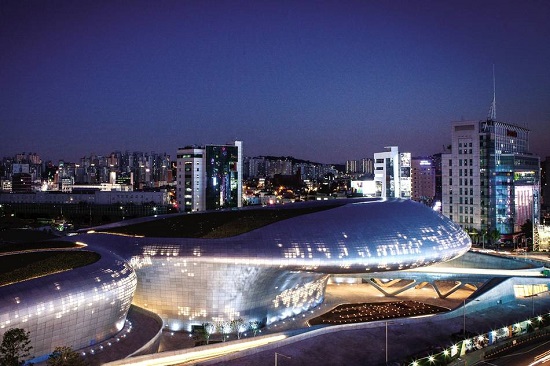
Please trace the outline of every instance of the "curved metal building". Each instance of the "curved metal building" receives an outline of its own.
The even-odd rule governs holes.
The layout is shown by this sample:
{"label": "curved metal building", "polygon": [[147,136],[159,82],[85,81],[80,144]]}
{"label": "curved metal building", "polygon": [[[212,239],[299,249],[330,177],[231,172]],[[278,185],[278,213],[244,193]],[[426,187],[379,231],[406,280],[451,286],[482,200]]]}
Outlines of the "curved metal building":
{"label": "curved metal building", "polygon": [[[207,238],[163,238],[119,236],[106,233],[89,235],[80,239],[92,247],[110,248],[130,262],[135,269],[138,279],[134,303],[160,315],[171,330],[188,329],[194,324],[242,318],[267,324],[296,314],[322,303],[328,274],[390,271],[423,266],[456,258],[467,251],[471,244],[469,237],[459,226],[425,206],[409,200],[345,200],[288,205],[277,209],[293,210],[304,207],[318,207],[315,211],[275,222],[235,236],[211,239]],[[207,215],[225,214],[221,212]]]}
{"label": "curved metal building", "polygon": [[[297,314],[317,305],[323,300],[329,274],[391,271],[423,266],[453,259],[465,253],[472,246],[469,237],[459,226],[425,206],[408,200],[349,199],[307,203],[273,207],[242,209],[252,216],[272,209],[274,217],[286,210],[279,220],[247,229],[235,234],[212,238],[205,235],[198,237],[174,237],[169,233],[174,222],[160,217],[152,220],[166,228],[165,237],[149,237],[145,223],[136,224],[127,232],[113,228],[104,228],[100,231],[69,238],[87,244],[88,248],[102,253],[101,266],[90,266],[32,281],[0,288],[0,326],[19,326],[32,331],[28,326],[15,319],[15,314],[22,315],[22,305],[14,303],[15,298],[26,299],[25,312],[36,314],[38,307],[48,312],[50,321],[39,321],[31,328],[39,332],[57,332],[57,322],[75,334],[71,346],[78,348],[119,329],[133,292],[133,303],[156,313],[163,318],[166,326],[171,330],[190,329],[192,325],[242,318],[245,322],[255,321],[266,324]],[[209,219],[207,215],[227,215],[227,211],[172,216],[170,220],[194,217],[201,224]],[[105,296],[100,297],[108,277],[113,286]],[[65,305],[75,299],[82,299],[77,307]],[[124,291],[113,284],[115,272]],[[230,225],[246,227],[248,223],[242,220]],[[51,290],[52,283],[61,283],[61,290]],[[113,255],[124,260],[107,262]],[[70,310],[57,318],[61,308]],[[51,342],[43,345],[44,349],[57,345]],[[98,322],[83,327],[79,322]],[[292,210],[308,209],[293,215]],[[62,292],[72,283],[71,292]],[[115,308],[107,310],[103,306]]]}
{"label": "curved metal building", "polygon": [[59,346],[68,346],[75,349],[91,346],[115,335],[124,327],[127,314],[131,304],[137,281],[136,274],[130,265],[114,254],[100,248],[93,249],[102,256],[100,260],[87,266],[0,287],[0,336],[10,328],[21,328],[30,333],[32,353],[36,357],[47,355]]}

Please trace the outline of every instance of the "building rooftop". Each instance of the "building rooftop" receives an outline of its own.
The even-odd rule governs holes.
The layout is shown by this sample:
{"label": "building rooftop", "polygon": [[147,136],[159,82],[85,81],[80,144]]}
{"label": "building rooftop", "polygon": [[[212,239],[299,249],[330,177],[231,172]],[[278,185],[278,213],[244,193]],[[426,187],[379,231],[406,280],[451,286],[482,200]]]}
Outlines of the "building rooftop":
{"label": "building rooftop", "polygon": [[239,210],[201,212],[169,216],[160,219],[104,229],[96,229],[97,232],[117,233],[149,237],[212,238],[224,238],[239,235],[279,221],[307,214],[339,207],[346,202],[333,200],[322,204],[306,205],[279,206],[265,207],[251,207]]}

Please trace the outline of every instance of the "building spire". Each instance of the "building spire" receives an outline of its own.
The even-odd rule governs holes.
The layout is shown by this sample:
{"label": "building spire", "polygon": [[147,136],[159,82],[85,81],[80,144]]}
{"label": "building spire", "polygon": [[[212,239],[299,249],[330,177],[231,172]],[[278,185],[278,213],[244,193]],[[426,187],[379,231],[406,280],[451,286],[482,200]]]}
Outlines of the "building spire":
{"label": "building spire", "polygon": [[495,66],[493,63],[493,98],[489,111],[487,118],[490,121],[496,121],[496,92],[495,73]]}

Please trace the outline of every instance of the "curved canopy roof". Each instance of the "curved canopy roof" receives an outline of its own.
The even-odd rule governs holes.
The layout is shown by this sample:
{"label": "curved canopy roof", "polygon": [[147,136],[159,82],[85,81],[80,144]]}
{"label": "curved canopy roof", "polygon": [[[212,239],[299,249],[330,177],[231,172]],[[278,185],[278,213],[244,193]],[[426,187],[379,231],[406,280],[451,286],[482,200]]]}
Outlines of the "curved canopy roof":
{"label": "curved canopy roof", "polygon": [[[96,245],[107,247],[128,260],[140,261],[157,256],[170,256],[195,261],[278,267],[294,270],[304,270],[331,273],[383,271],[411,268],[449,260],[465,253],[472,246],[468,235],[456,224],[425,206],[410,200],[350,199],[287,205],[274,208],[258,208],[202,214],[178,215],[169,219],[159,219],[146,223],[114,230],[109,234],[98,234],[85,236],[78,239],[92,246]],[[170,237],[178,224],[182,229],[186,225],[203,226],[199,231],[193,226],[188,232],[200,232],[202,237]],[[229,225],[234,225],[238,228],[232,231],[225,229],[221,231],[241,234],[210,238],[205,233],[204,227],[214,231]],[[164,237],[140,236],[152,228],[157,229],[165,227]],[[212,227],[212,222],[219,224]]]}

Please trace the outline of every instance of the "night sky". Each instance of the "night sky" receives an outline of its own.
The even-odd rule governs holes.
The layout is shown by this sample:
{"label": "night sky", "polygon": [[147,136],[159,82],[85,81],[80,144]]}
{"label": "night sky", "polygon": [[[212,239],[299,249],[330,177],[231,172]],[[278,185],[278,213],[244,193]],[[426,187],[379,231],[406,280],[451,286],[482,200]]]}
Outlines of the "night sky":
{"label": "night sky", "polygon": [[192,144],[224,143],[242,139],[245,155],[285,155],[325,163],[338,163],[370,156],[392,144],[417,156],[440,152],[450,141],[452,120],[485,120],[493,97],[493,63],[496,75],[497,120],[531,128],[531,151],[543,158],[550,154],[550,1],[434,1],[137,1],[45,1],[0,0],[0,158],[22,152],[37,152],[44,159],[75,161],[90,153],[105,154],[118,150],[166,152],[175,157],[177,148]]}

